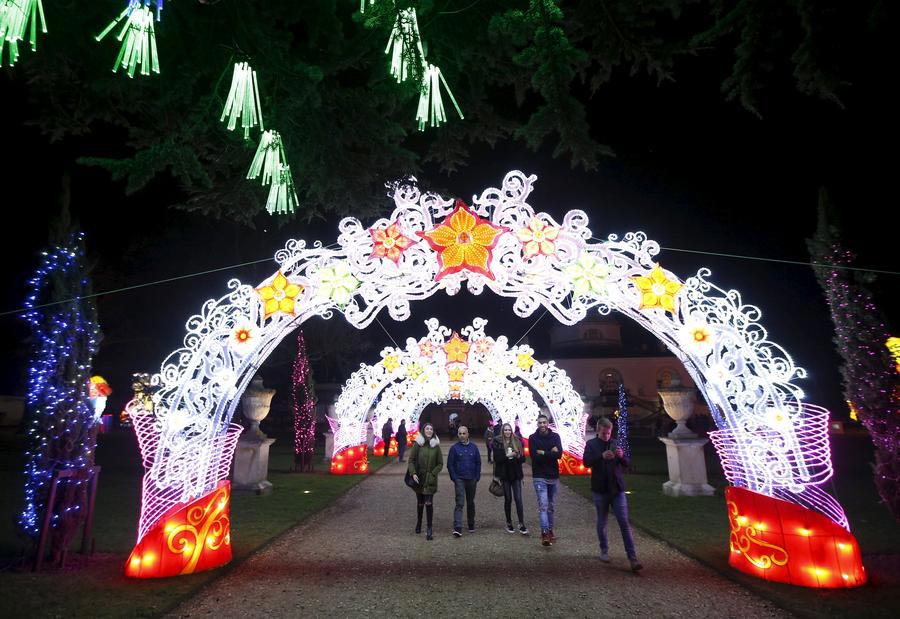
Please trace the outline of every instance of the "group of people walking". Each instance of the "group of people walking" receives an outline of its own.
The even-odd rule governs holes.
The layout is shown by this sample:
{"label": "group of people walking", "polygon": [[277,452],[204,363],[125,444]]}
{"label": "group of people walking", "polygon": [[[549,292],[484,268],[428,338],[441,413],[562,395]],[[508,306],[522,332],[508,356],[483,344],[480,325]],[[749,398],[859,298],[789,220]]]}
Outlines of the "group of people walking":
{"label": "group of people walking", "polygon": [[[607,533],[608,512],[612,508],[622,534],[625,550],[633,571],[643,569],[637,557],[628,516],[623,474],[630,464],[622,449],[611,439],[612,423],[602,418],[597,425],[597,436],[586,443],[583,459],[584,465],[591,468],[591,488],[597,515],[596,526],[601,561],[609,562],[609,547]],[[540,415],[537,420],[538,430],[528,438],[531,458],[533,485],[537,500],[542,545],[551,546],[557,541],[554,532],[555,503],[559,485],[559,461],[563,454],[560,436],[550,429],[548,416]],[[502,485],[507,532],[527,535],[522,497],[523,465],[526,459],[522,443],[509,423],[504,423],[499,433],[486,437],[490,462],[494,464],[494,478]],[[481,477],[481,455],[477,446],[471,442],[467,426],[458,426],[458,441],[449,449],[447,467],[456,494],[452,535],[462,537],[464,506],[468,533],[475,532],[475,496],[477,484]],[[411,449],[407,469],[415,483],[417,507],[416,534],[421,533],[424,510],[426,518],[426,540],[433,540],[433,500],[438,484],[438,476],[444,465],[439,440],[432,425],[425,422]],[[517,529],[512,518],[512,503],[516,506]]]}

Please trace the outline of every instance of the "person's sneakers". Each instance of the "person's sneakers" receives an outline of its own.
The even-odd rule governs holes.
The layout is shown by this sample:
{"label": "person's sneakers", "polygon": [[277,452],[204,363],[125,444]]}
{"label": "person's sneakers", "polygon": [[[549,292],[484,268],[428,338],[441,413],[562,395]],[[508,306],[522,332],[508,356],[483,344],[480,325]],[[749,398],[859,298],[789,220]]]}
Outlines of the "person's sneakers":
{"label": "person's sneakers", "polygon": [[599,558],[601,562],[608,563],[610,562],[610,558],[608,552],[601,552]]}
{"label": "person's sneakers", "polygon": [[460,529],[457,529],[455,528],[452,533],[454,537],[461,537],[462,535],[462,533]]}
{"label": "person's sneakers", "polygon": [[551,543],[552,544],[556,542],[556,538],[554,533],[552,529],[548,531],[548,535]]}
{"label": "person's sneakers", "polygon": [[506,532],[511,534],[515,532],[515,529],[514,529],[512,524],[511,523],[507,523],[506,528]]}
{"label": "person's sneakers", "polygon": [[635,558],[631,558],[633,559],[630,559],[631,569],[633,572],[637,572],[643,569],[643,567],[639,560]]}
{"label": "person's sneakers", "polygon": [[426,528],[426,540],[428,541],[432,541],[433,539],[433,531],[431,527]]}
{"label": "person's sneakers", "polygon": [[546,546],[550,546],[552,543],[548,532],[542,532],[541,537],[541,541],[542,545]]}
{"label": "person's sneakers", "polygon": [[[520,524],[519,529],[518,529],[520,534],[524,535],[528,535],[530,533],[529,532],[527,528],[524,524]],[[508,531],[512,533],[512,530]]]}
{"label": "person's sneakers", "polygon": [[472,525],[468,527],[468,531],[470,534],[475,532],[475,528],[474,525]]}

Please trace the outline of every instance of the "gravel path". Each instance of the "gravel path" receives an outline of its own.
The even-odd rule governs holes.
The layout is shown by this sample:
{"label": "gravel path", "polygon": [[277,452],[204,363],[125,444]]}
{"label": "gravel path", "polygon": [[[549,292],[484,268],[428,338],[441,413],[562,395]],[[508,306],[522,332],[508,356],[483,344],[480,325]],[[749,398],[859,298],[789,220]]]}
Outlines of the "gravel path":
{"label": "gravel path", "polygon": [[564,616],[575,617],[786,617],[790,615],[658,541],[635,531],[636,546],[645,568],[639,575],[630,572],[615,519],[610,521],[611,564],[599,563],[593,504],[562,485],[557,499],[556,544],[549,548],[541,547],[535,500],[528,469],[523,487],[526,521],[533,535],[506,534],[502,500],[487,493],[488,478],[480,482],[476,498],[476,533],[452,537],[453,491],[447,472],[442,472],[435,501],[435,539],[431,543],[415,533],[415,496],[401,481],[406,465],[393,462],[359,484],[329,507],[289,532],[178,609],[170,617],[240,617],[244,618],[377,616],[480,617]]}

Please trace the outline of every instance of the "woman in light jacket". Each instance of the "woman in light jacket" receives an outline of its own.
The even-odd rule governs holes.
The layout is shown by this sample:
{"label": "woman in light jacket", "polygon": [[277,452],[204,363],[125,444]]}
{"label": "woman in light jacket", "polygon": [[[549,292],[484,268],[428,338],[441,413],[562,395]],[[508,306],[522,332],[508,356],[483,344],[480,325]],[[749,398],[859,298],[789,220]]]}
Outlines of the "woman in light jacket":
{"label": "woman in light jacket", "polygon": [[501,481],[504,492],[504,506],[507,525],[506,529],[508,533],[515,533],[511,516],[511,504],[514,497],[515,501],[519,525],[518,530],[523,535],[528,535],[528,530],[524,523],[524,513],[522,497],[523,463],[526,459],[521,441],[514,433],[510,424],[504,423],[499,437],[494,438],[494,446],[493,451],[495,466],[495,477]]}
{"label": "woman in light jacket", "polygon": [[431,541],[433,537],[433,497],[437,490],[437,477],[443,466],[443,458],[439,443],[432,424],[426,422],[412,446],[409,458],[408,470],[417,484],[416,490],[417,504],[417,522],[415,530],[416,534],[421,534],[423,507],[426,513],[427,519],[426,540]]}

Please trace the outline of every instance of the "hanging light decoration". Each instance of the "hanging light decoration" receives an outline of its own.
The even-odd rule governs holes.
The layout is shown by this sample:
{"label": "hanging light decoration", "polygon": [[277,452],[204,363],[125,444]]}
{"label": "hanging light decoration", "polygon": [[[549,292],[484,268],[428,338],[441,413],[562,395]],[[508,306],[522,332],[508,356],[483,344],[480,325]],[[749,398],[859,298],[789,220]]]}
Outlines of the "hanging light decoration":
{"label": "hanging light decoration", "polygon": [[227,129],[231,131],[235,129],[239,118],[244,132],[244,139],[249,141],[251,128],[258,126],[264,131],[256,72],[245,62],[235,64],[231,88],[219,121],[224,121],[228,116]]}
{"label": "hanging light decoration", "polygon": [[9,47],[9,66],[15,65],[19,55],[18,42],[25,39],[26,31],[30,31],[28,39],[32,51],[36,51],[38,21],[42,32],[47,33],[45,18],[42,4],[42,0],[0,0],[0,66],[3,66],[3,49],[7,43]]}
{"label": "hanging light decoration", "polygon": [[[120,50],[113,67],[113,71],[117,72],[119,68],[125,69],[132,79],[139,64],[141,68],[140,75],[149,75],[151,71],[158,74],[160,72],[157,52],[153,14],[149,7],[150,2],[146,0],[129,0],[128,5],[95,39],[100,41],[119,24],[124,22],[119,33],[115,38],[122,43]],[[162,1],[152,3],[156,6],[158,20],[162,7]]]}
{"label": "hanging light decoration", "polygon": [[266,204],[266,209],[270,215],[293,213],[298,203],[298,199],[295,190],[291,172],[289,166],[285,164],[279,164],[277,172],[271,185]]}
{"label": "hanging light decoration", "polygon": [[274,177],[277,179],[282,163],[286,164],[286,157],[281,136],[278,131],[272,130],[263,131],[261,139],[247,175],[247,179],[256,179],[262,174],[261,184],[268,185]]}
{"label": "hanging light decoration", "polygon": [[399,10],[385,52],[391,55],[390,73],[400,84],[410,77],[411,69],[423,63],[424,55],[417,22],[416,12],[413,7]]}
{"label": "hanging light decoration", "polygon": [[458,104],[440,70],[437,66],[426,63],[420,95],[418,109],[416,118],[418,122],[418,129],[423,132],[427,125],[433,127],[439,126],[447,120],[439,86],[443,85],[460,118],[465,118]]}

